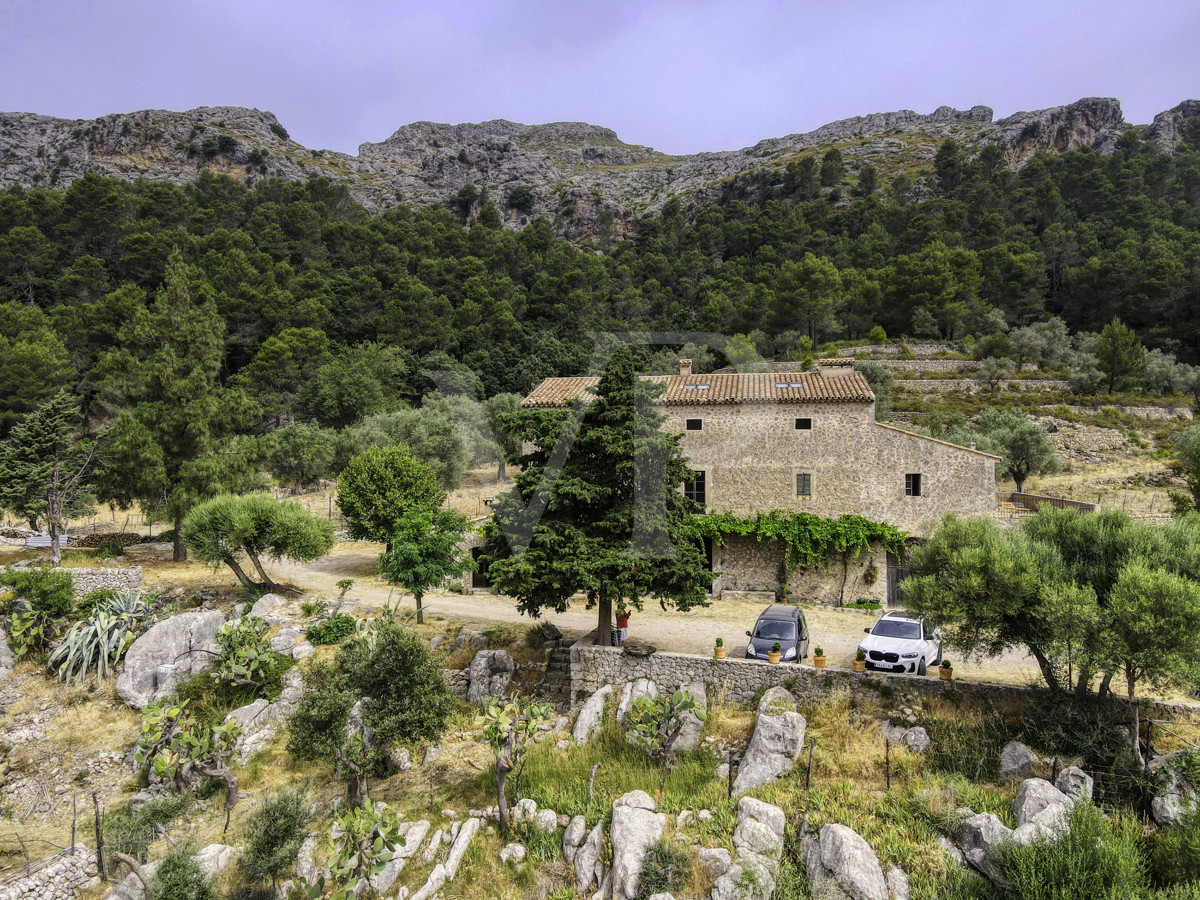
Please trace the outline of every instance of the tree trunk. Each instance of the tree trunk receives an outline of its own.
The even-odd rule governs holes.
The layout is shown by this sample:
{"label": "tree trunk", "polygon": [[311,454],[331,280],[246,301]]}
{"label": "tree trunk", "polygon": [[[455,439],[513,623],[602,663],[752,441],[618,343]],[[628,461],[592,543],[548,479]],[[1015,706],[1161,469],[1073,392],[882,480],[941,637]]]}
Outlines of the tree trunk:
{"label": "tree trunk", "polygon": [[611,637],[612,603],[611,599],[602,593],[598,602],[598,619],[597,638],[596,642],[598,646],[607,647],[611,645]]}
{"label": "tree trunk", "polygon": [[1038,648],[1030,646],[1030,651],[1039,665],[1039,668],[1048,686],[1055,691],[1061,690],[1061,686],[1053,670],[1053,667],[1048,658]]}
{"label": "tree trunk", "polygon": [[177,515],[174,519],[173,562],[187,562],[187,551],[182,539],[181,531],[182,527],[182,515]]}
{"label": "tree trunk", "polygon": [[227,565],[231,568],[235,575],[243,586],[249,589],[254,589],[259,586],[250,580],[238,563],[233,557],[228,557],[225,561]]}
{"label": "tree trunk", "polygon": [[274,590],[276,586],[267,574],[262,566],[257,554],[251,551],[247,551],[247,555],[251,560],[261,579],[262,585],[269,590]]}
{"label": "tree trunk", "polygon": [[506,461],[502,456],[498,463],[498,468],[497,481],[505,481],[507,476],[506,471]]}
{"label": "tree trunk", "polygon": [[1016,486],[1017,493],[1024,493],[1024,478],[1018,479],[1014,475],[1014,479]]}
{"label": "tree trunk", "polygon": [[416,620],[417,624],[423,624],[423,608],[422,601],[423,593],[419,591],[415,591],[414,594],[416,605]]}
{"label": "tree trunk", "polygon": [[49,524],[51,538],[52,566],[56,568],[60,566],[61,562],[61,540],[60,533],[58,529],[57,521],[51,520]]}
{"label": "tree trunk", "polygon": [[509,768],[498,760],[496,772],[497,800],[500,832],[505,836],[508,832],[508,809],[506,793],[506,782]]}

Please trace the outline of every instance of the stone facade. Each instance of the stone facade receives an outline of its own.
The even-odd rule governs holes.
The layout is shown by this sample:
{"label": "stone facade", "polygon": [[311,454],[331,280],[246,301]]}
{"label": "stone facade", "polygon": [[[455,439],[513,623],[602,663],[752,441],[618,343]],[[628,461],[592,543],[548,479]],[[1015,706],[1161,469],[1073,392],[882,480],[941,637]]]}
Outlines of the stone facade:
{"label": "stone facade", "polygon": [[[876,423],[873,403],[771,403],[767,404],[669,405],[664,429],[682,435],[681,447],[695,470],[704,472],[705,504],[712,511],[748,515],[757,511],[796,510],[830,518],[853,513],[918,534],[950,510],[965,516],[988,515],[995,511],[995,456]],[[906,475],[920,475],[920,496],[906,495]],[[811,475],[808,496],[798,495],[797,475]],[[808,420],[812,428],[796,428],[796,419]]]}
{"label": "stone facade", "polygon": [[[796,568],[787,580],[788,595],[799,602],[838,606],[865,597],[881,603],[886,602],[886,580],[887,554],[881,547],[870,553],[865,553],[844,562],[840,555],[833,557],[828,564]],[[777,595],[781,586],[785,551],[782,543],[777,541],[759,541],[751,536],[728,535],[722,544],[713,546],[713,571],[717,573],[712,592],[726,600],[735,592],[770,592]]]}
{"label": "stone facade", "polygon": [[103,588],[115,590],[123,593],[139,589],[143,583],[143,571],[140,565],[120,568],[113,567],[79,568],[68,569],[72,577],[74,593],[77,599],[81,599],[94,590]]}

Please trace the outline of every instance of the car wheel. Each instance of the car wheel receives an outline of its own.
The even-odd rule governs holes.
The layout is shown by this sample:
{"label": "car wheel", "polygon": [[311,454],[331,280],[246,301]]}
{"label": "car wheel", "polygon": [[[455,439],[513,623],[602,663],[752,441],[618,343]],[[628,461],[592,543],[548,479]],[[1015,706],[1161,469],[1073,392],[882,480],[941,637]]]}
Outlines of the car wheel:
{"label": "car wheel", "polygon": [[925,658],[921,657],[917,670],[916,674],[920,676],[926,675],[927,669]]}

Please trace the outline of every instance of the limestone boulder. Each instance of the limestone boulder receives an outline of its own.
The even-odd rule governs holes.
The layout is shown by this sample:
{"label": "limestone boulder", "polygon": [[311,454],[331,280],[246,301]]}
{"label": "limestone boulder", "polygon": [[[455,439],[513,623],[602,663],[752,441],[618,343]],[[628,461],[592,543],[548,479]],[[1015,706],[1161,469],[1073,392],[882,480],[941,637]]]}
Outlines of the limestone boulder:
{"label": "limestone boulder", "polygon": [[782,854],[786,819],[782,809],[752,798],[742,797],[738,805],[738,823],[733,836],[736,858],[732,861],[710,852],[705,863],[702,850],[702,865],[718,867],[724,864],[726,870],[716,878],[711,896],[712,900],[770,900],[774,893],[780,858]]}
{"label": "limestone boulder", "polygon": [[644,696],[657,697],[658,693],[657,687],[652,680],[645,678],[639,678],[625,684],[623,688],[617,711],[617,721],[623,724],[630,704]]}
{"label": "limestone boulder", "polygon": [[601,857],[604,849],[605,835],[602,823],[597,823],[575,854],[573,865],[575,870],[577,894],[585,894],[593,884],[599,885],[603,880]]}
{"label": "limestone boulder", "polygon": [[666,815],[655,812],[656,806],[654,800],[642,790],[628,793],[614,801],[611,828],[611,836],[613,859],[613,875],[612,894],[613,900],[634,900],[637,896],[642,869],[646,854],[661,838],[666,825]]}
{"label": "limestone boulder", "polygon": [[210,844],[199,850],[194,859],[201,871],[211,878],[223,871],[232,861],[235,849],[231,846],[220,844]]}
{"label": "limestone boulder", "polygon": [[468,702],[482,707],[490,697],[502,697],[506,694],[516,667],[511,656],[505,650],[480,650],[475,656],[468,669],[469,685],[467,695]]}
{"label": "limestone boulder", "polygon": [[377,872],[369,878],[369,883],[376,896],[384,896],[390,889],[403,870],[407,862],[404,858],[393,857]]}
{"label": "limestone boulder", "polygon": [[955,839],[962,852],[964,859],[969,865],[994,883],[1000,883],[1002,879],[993,862],[993,849],[1012,839],[1013,833],[996,815],[989,813],[981,813],[970,817],[961,823],[956,830]]}
{"label": "limestone boulder", "polygon": [[562,842],[563,859],[570,864],[574,864],[577,853],[587,836],[586,819],[581,815],[577,815],[571,819],[564,832]]}
{"label": "limestone boulder", "polygon": [[827,881],[850,900],[891,900],[891,894],[886,876],[877,856],[865,839],[846,826],[838,824],[827,824],[821,828],[816,838],[806,834],[802,840],[802,853],[810,887],[816,897]]}
{"label": "limestone boulder", "polygon": [[1058,807],[1070,807],[1074,801],[1048,782],[1038,778],[1030,778],[1023,781],[1011,806],[1014,817],[1019,827],[1033,822],[1046,811]]}
{"label": "limestone boulder", "polygon": [[449,851],[445,865],[447,880],[453,880],[464,856],[471,842],[481,827],[481,820],[477,818],[469,818],[461,824]]}
{"label": "limestone boulder", "polygon": [[175,681],[181,681],[210,667],[215,658],[209,651],[216,652],[215,635],[225,621],[223,613],[216,610],[195,610],[176,615],[155,624],[132,644],[124,659],[124,669],[117,679],[117,691],[122,700],[137,710],[165,695],[159,684],[159,666],[173,666],[172,675]]}
{"label": "limestone boulder", "polygon": [[249,616],[262,619],[269,625],[276,625],[285,624],[290,619],[285,610],[288,600],[279,594],[269,593],[259,598],[250,609]]}
{"label": "limestone boulder", "polygon": [[698,853],[698,861],[702,869],[711,877],[716,879],[728,872],[732,864],[732,859],[729,850],[722,848],[702,848]]}
{"label": "limestone boulder", "polygon": [[551,834],[558,828],[558,817],[556,811],[549,809],[540,809],[534,819],[535,828],[542,834]]}
{"label": "limestone boulder", "polygon": [[[695,749],[699,746],[703,734],[704,724],[693,712],[689,712],[683,716],[683,724],[675,745],[675,751],[680,752],[687,752]],[[707,693],[705,684],[701,682],[693,682],[682,686],[684,690],[688,692],[699,709],[707,712]]]}
{"label": "limestone boulder", "polygon": [[520,863],[525,859],[526,853],[526,849],[523,845],[515,843],[509,843],[500,852],[500,861],[506,863],[511,861],[515,863]]}
{"label": "limestone boulder", "polygon": [[16,663],[16,658],[9,641],[7,634],[3,628],[0,628],[0,682],[4,681],[15,667]]}
{"label": "limestone boulder", "polygon": [[784,687],[773,687],[765,693],[760,702],[754,731],[749,745],[743,757],[734,786],[734,794],[739,795],[771,782],[790,770],[803,749],[806,730],[806,719],[798,712],[796,699]]}
{"label": "limestone boulder", "polygon": [[580,710],[573,729],[572,736],[577,743],[588,743],[599,728],[603,714],[606,700],[613,692],[612,685],[604,685],[589,697]]}
{"label": "limestone boulder", "polygon": [[1069,766],[1059,773],[1055,782],[1055,787],[1065,795],[1073,800],[1091,800],[1093,795],[1094,781],[1085,771],[1075,766]]}
{"label": "limestone boulder", "polygon": [[226,716],[224,724],[235,723],[242,729],[233,747],[234,759],[238,765],[245,766],[254,754],[266,748],[276,736],[278,719],[276,712],[266,700],[259,699],[248,705],[238,708]]}
{"label": "limestone boulder", "polygon": [[1004,784],[1036,777],[1040,759],[1029,747],[1019,741],[1011,741],[1002,748],[998,778],[999,783]]}
{"label": "limestone boulder", "polygon": [[919,726],[906,730],[900,741],[906,748],[915,753],[922,754],[926,753],[932,746],[932,741],[925,728]]}
{"label": "limestone boulder", "polygon": [[1159,771],[1159,787],[1151,801],[1151,812],[1155,822],[1164,827],[1174,826],[1198,805],[1196,788],[1173,766],[1166,765]]}

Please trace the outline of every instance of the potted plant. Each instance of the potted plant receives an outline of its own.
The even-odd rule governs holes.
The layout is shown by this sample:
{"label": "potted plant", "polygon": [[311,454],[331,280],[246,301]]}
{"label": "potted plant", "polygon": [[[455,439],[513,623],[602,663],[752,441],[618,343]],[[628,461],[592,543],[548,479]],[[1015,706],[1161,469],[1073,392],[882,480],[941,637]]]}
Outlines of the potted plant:
{"label": "potted plant", "polygon": [[814,648],[813,659],[814,666],[817,668],[825,668],[827,661],[822,647],[818,646]]}
{"label": "potted plant", "polygon": [[774,642],[771,647],[768,653],[768,660],[770,664],[778,664],[781,656],[781,646],[780,642]]}
{"label": "potted plant", "polygon": [[952,663],[947,659],[943,659],[940,664],[939,669],[939,676],[942,681],[949,681],[952,679],[953,671]]}
{"label": "potted plant", "polygon": [[853,664],[853,671],[859,673],[865,672],[866,660],[866,654],[864,650],[858,648]]}
{"label": "potted plant", "polygon": [[714,655],[714,659],[725,659],[726,655],[726,649],[724,645],[723,638],[719,637],[715,638]]}

